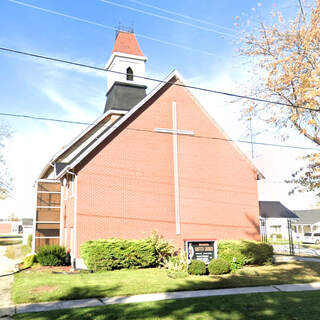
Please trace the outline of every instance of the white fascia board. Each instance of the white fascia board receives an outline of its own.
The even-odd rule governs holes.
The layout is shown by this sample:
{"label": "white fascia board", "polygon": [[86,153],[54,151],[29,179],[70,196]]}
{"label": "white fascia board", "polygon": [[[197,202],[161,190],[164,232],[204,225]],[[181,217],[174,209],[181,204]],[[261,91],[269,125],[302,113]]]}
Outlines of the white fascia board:
{"label": "white fascia board", "polygon": [[104,134],[89,148],[82,154],[73,162],[62,170],[58,176],[56,176],[56,179],[59,179],[65,175],[68,170],[71,170],[79,163],[89,154],[103,141],[113,132],[129,118],[136,112],[164,86],[168,83],[167,82],[175,76],[176,76],[177,72],[175,70],[172,72],[156,87],[142,100],[133,108],[122,117],[118,122],[113,125],[107,130],[105,134]]}
{"label": "white fascia board", "polygon": [[105,67],[105,68],[107,71],[115,58],[116,57],[120,57],[132,59],[144,61],[146,61],[149,59],[145,56],[141,56],[129,54],[124,53],[120,52],[113,52],[107,63]]}
{"label": "white fascia board", "polygon": [[127,111],[119,110],[110,110],[105,113],[104,113],[99,117],[90,125],[69,143],[54,155],[46,165],[40,173],[38,179],[41,179],[44,173],[48,170],[50,166],[53,166],[53,164],[59,156],[60,156],[70,148],[80,139],[86,134],[94,127],[106,117],[110,115],[111,114],[116,114],[123,115],[127,113]]}

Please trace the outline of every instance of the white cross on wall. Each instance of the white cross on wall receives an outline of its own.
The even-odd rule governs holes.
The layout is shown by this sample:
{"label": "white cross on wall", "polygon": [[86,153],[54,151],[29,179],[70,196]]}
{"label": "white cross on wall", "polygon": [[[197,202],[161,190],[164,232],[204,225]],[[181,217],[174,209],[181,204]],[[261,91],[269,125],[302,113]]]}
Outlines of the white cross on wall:
{"label": "white cross on wall", "polygon": [[177,128],[177,111],[176,102],[172,102],[172,113],[173,127],[172,129],[166,128],[155,128],[154,131],[161,133],[168,133],[173,135],[173,150],[174,172],[174,185],[175,205],[176,227],[176,234],[181,234],[180,219],[180,206],[179,183],[179,178],[178,155],[178,141],[177,136],[178,134],[185,135],[194,135],[194,131],[190,130],[181,130]]}

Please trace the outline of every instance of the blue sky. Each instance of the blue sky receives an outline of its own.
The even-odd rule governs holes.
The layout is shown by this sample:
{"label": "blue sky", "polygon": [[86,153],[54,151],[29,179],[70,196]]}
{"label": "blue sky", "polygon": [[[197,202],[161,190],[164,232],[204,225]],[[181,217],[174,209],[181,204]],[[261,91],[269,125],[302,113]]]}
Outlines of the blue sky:
{"label": "blue sky", "polygon": [[[19,1],[0,0],[0,46],[12,48],[103,67],[110,57],[115,37],[114,29],[120,24],[129,27],[133,26],[143,53],[149,58],[146,69],[148,76],[162,79],[174,69],[178,70],[189,84],[215,89],[243,93],[240,85],[248,80],[246,61],[238,55],[237,50],[239,35],[235,23],[251,21],[260,16],[267,18],[274,3],[289,12],[294,9],[291,1],[277,1],[227,0],[223,1],[201,0],[170,1],[164,0],[108,0],[104,2],[100,0],[25,0]],[[78,121],[92,121],[103,112],[107,85],[105,73],[87,70],[17,55],[0,52],[0,112],[5,112]],[[16,189],[13,199],[0,202],[0,211],[13,211],[20,215],[32,215],[32,184],[47,160],[85,127],[81,126],[2,117],[13,132],[13,138],[7,148],[8,165],[15,180]],[[216,95],[200,95],[199,98],[206,108],[232,138],[240,138],[245,132],[245,126],[238,123],[239,113],[237,107],[228,100]],[[26,6],[21,3],[57,12],[104,25],[103,27],[79,21]],[[270,154],[277,156],[281,150],[265,150],[261,148],[257,154],[264,155],[262,163],[270,163]],[[168,10],[203,21],[203,23],[141,5],[142,3]],[[27,209],[23,210],[16,203],[28,202]],[[294,153],[286,152],[287,157],[294,158]],[[136,10],[149,11],[151,15],[144,14]],[[190,49],[177,48],[184,45]],[[153,15],[160,15],[167,18],[160,18]],[[283,197],[287,191],[280,191]],[[265,136],[270,141],[274,138]],[[295,137],[295,144],[300,140]],[[160,42],[169,42],[173,44],[165,44]],[[192,23],[198,27],[187,25]],[[134,8],[130,10],[124,6]],[[154,38],[156,41],[145,38]]]}

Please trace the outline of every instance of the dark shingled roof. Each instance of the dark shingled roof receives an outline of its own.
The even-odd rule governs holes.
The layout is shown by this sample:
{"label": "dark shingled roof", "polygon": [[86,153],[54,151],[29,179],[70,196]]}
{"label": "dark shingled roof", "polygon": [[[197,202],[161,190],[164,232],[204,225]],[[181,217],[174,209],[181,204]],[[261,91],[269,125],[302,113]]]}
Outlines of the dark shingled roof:
{"label": "dark shingled roof", "polygon": [[116,81],[112,86],[107,93],[107,98],[104,112],[107,112],[109,110],[121,110],[128,111],[141,101],[146,95],[146,86],[133,83],[128,83],[120,82]]}
{"label": "dark shingled roof", "polygon": [[320,222],[320,210],[318,209],[314,209],[312,210],[295,210],[294,213],[299,217],[299,221],[298,224],[314,224],[318,222]]}
{"label": "dark shingled roof", "polygon": [[265,218],[281,218],[294,219],[298,219],[298,216],[293,213],[295,212],[293,212],[287,208],[278,201],[259,201],[259,205],[260,217]]}
{"label": "dark shingled roof", "polygon": [[33,219],[31,218],[22,218],[22,225],[25,226],[33,226]]}

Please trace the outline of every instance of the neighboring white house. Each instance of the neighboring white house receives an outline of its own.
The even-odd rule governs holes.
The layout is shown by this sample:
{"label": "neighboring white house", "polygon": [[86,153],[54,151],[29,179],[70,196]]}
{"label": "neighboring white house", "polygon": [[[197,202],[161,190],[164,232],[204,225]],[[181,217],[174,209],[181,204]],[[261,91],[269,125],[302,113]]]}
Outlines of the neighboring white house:
{"label": "neighboring white house", "polygon": [[30,234],[31,236],[33,232],[33,219],[31,218],[24,218],[22,219],[23,235],[23,244],[27,245],[27,240]]}
{"label": "neighboring white house", "polygon": [[298,216],[299,220],[292,223],[292,228],[297,238],[298,236],[301,240],[304,234],[304,233],[315,232],[320,232],[320,210],[318,209],[315,209],[311,210],[295,210],[294,213]]}
{"label": "neighboring white house", "polygon": [[293,212],[287,208],[278,201],[259,201],[260,217],[260,225],[261,235],[263,239],[265,238],[274,240],[281,239],[289,239],[289,232],[290,224],[297,220],[298,216]]}

